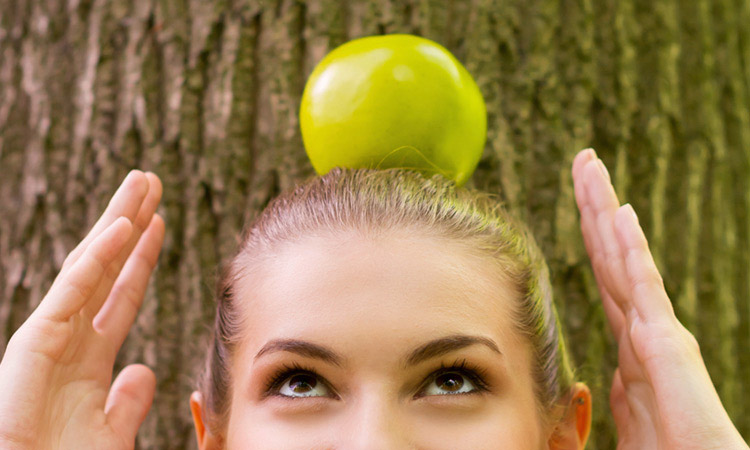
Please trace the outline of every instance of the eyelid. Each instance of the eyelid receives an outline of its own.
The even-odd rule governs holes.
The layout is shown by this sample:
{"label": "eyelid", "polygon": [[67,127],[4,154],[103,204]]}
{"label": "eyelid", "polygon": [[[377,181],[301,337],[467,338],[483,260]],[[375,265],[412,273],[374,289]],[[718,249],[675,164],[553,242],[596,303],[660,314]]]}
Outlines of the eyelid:
{"label": "eyelid", "polygon": [[[312,399],[331,398],[338,399],[339,395],[330,382],[314,369],[308,366],[302,366],[297,362],[290,364],[285,364],[271,375],[266,382],[262,398],[277,396],[292,399],[305,398]],[[434,382],[436,378],[445,373],[457,373],[468,378],[475,387],[475,390],[464,393],[444,394],[448,395],[461,395],[478,394],[491,391],[487,382],[486,369],[474,364],[470,363],[465,359],[457,359],[451,364],[441,363],[440,367],[432,371],[418,387],[414,398],[429,396],[423,394],[429,384]],[[307,374],[313,376],[320,382],[324,384],[327,390],[331,393],[331,397],[320,396],[294,397],[280,394],[280,389],[284,382],[296,374]]]}
{"label": "eyelid", "polygon": [[468,378],[475,387],[475,390],[465,393],[443,394],[446,395],[460,395],[477,394],[489,391],[488,383],[485,381],[486,377],[485,370],[479,367],[469,363],[464,359],[462,360],[457,360],[451,365],[441,364],[441,367],[431,372],[425,380],[420,386],[417,393],[413,398],[420,398],[428,396],[423,393],[430,384],[436,380],[440,375],[448,373],[457,373]]}
{"label": "eyelid", "polygon": [[302,366],[296,362],[290,365],[286,364],[280,369],[274,372],[267,382],[263,393],[262,398],[266,398],[272,396],[277,396],[285,398],[291,398],[295,399],[302,398],[326,398],[323,396],[305,396],[296,397],[285,395],[280,393],[281,386],[292,376],[300,374],[306,374],[315,377],[332,394],[330,398],[338,398],[336,391],[327,380],[313,369]]}

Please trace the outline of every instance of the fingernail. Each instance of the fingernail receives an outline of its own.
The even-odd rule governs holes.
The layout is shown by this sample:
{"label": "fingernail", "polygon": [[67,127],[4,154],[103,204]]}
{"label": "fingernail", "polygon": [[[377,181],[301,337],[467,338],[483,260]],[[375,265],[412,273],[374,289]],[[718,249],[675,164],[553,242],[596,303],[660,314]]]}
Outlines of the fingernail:
{"label": "fingernail", "polygon": [[585,152],[589,160],[597,157],[595,150],[592,148],[590,147],[583,150],[583,152]]}
{"label": "fingernail", "polygon": [[126,176],[125,180],[129,180],[135,176],[136,176],[137,173],[142,173],[140,170],[136,169],[131,169]]}
{"label": "fingernail", "polygon": [[599,167],[601,171],[607,179],[608,181],[612,181],[611,180],[609,173],[601,159],[598,159],[597,162]]}
{"label": "fingernail", "polygon": [[116,218],[114,222],[109,226],[113,226],[116,223],[120,222],[124,222],[132,226],[132,222],[129,218],[124,216],[119,216],[121,217]]}
{"label": "fingernail", "polygon": [[626,203],[623,207],[633,219],[635,223],[639,223],[639,219],[632,206],[630,203]]}

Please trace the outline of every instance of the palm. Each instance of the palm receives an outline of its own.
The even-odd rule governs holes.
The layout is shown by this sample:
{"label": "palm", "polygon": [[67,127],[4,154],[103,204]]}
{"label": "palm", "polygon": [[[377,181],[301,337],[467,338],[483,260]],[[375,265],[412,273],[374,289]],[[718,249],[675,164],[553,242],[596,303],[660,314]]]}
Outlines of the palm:
{"label": "palm", "polygon": [[608,321],[617,341],[619,366],[613,378],[610,403],[619,434],[618,449],[668,449],[747,448],[726,413],[712,384],[694,337],[677,320],[658,271],[650,254],[645,237],[630,206],[620,206],[605,169],[592,151],[582,151],[575,159],[573,169],[576,198],[581,214],[581,228],[597,281]]}
{"label": "palm", "polygon": [[162,219],[154,214],[161,195],[161,186],[156,175],[135,172],[129,176],[115,195],[102,217],[83,241],[67,258],[60,273],[40,305],[10,340],[0,368],[0,383],[5,387],[0,393],[0,445],[15,448],[132,448],[136,431],[150,405],[154,387],[153,374],[145,367],[136,365],[127,367],[110,388],[111,376],[116,355],[133,321],[160,249],[164,231]]}
{"label": "palm", "polygon": [[[14,404],[27,403],[35,408],[22,410],[24,416],[17,418],[25,423],[47,425],[43,438],[46,442],[39,441],[39,434],[36,438],[39,448],[51,448],[62,442],[72,442],[77,437],[68,435],[81,429],[74,424],[88,424],[87,437],[99,442],[119,443],[122,439],[115,434],[107,422],[104,413],[104,407],[110,384],[113,362],[104,347],[102,339],[87,322],[78,316],[68,322],[55,327],[43,324],[22,331],[42,336],[53,334],[61,338],[55,342],[56,348],[50,348],[48,343],[30,339],[26,355],[26,364],[35,369],[24,381],[24,386],[33,386],[38,389],[14,389],[10,394]],[[125,448],[127,442],[123,443],[110,448]],[[35,401],[42,395],[46,398],[46,402]],[[85,446],[93,449],[97,445]]]}

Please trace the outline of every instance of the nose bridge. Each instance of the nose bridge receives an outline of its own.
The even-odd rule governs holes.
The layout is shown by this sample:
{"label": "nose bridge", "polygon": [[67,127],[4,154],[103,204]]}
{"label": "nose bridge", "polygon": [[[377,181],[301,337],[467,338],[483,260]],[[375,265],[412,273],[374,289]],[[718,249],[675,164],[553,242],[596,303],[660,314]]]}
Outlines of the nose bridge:
{"label": "nose bridge", "polygon": [[397,398],[393,393],[371,393],[363,395],[356,403],[352,404],[347,427],[348,442],[344,448],[364,450],[407,449],[411,448],[408,442],[408,430],[402,416]]}

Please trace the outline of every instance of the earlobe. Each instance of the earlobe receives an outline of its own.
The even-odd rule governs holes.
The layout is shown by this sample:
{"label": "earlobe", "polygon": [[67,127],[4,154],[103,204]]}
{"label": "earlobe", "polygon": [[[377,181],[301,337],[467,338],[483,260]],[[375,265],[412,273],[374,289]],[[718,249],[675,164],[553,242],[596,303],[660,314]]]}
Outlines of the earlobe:
{"label": "earlobe", "polygon": [[202,396],[200,392],[195,391],[191,394],[190,401],[190,407],[196,433],[197,440],[200,448],[205,432],[205,427],[203,422],[202,413]]}
{"label": "earlobe", "polygon": [[553,431],[548,443],[549,450],[580,450],[584,449],[590,433],[592,412],[592,403],[590,391],[586,385],[582,383],[576,383],[571,390],[570,402],[567,406],[567,414],[562,418]]}
{"label": "earlobe", "polygon": [[212,450],[221,448],[220,441],[211,432],[206,425],[204,418],[205,404],[202,395],[199,391],[195,391],[191,394],[190,401],[190,407],[194,423],[199,450]]}
{"label": "earlobe", "polygon": [[574,387],[573,402],[574,412],[575,410],[576,429],[580,445],[580,449],[584,449],[589,436],[591,427],[592,409],[592,400],[589,388],[584,383],[577,383]]}

